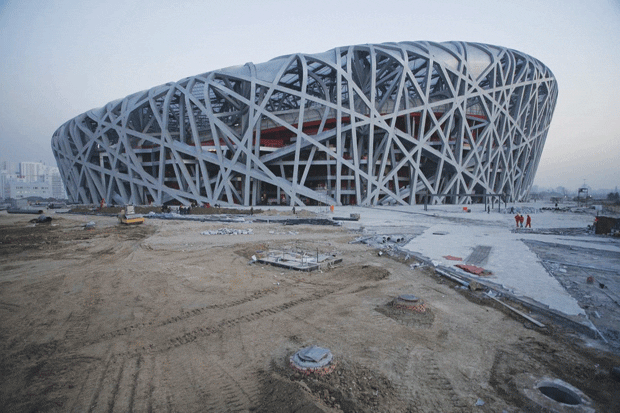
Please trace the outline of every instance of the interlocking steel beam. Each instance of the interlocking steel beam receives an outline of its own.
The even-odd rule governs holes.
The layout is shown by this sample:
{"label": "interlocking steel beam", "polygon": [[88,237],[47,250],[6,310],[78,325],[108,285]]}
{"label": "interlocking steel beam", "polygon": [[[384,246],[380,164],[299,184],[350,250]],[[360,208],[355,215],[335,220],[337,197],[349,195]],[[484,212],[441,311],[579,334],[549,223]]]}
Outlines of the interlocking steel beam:
{"label": "interlocking steel beam", "polygon": [[551,71],[539,61],[520,52],[486,44],[458,42],[407,42],[339,47],[318,55],[294,54],[256,65],[252,63],[202,74],[140,92],[78,116],[61,126],[52,137],[52,147],[71,202],[98,203],[103,197],[110,203],[160,204],[169,203],[208,203],[254,205],[265,203],[303,204],[413,204],[423,202],[425,194],[432,194],[433,202],[469,203],[476,199],[472,194],[502,194],[507,201],[523,200],[531,188],[557,99],[557,84]]}

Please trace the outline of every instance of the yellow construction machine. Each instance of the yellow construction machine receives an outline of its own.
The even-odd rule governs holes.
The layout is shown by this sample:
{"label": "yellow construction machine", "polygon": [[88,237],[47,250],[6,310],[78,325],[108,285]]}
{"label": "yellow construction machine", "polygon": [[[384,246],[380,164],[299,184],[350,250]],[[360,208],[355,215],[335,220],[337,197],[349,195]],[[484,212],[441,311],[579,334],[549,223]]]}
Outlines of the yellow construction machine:
{"label": "yellow construction machine", "polygon": [[135,225],[144,223],[145,219],[141,214],[136,214],[135,209],[133,205],[127,205],[118,215],[118,220],[120,224],[131,225]]}

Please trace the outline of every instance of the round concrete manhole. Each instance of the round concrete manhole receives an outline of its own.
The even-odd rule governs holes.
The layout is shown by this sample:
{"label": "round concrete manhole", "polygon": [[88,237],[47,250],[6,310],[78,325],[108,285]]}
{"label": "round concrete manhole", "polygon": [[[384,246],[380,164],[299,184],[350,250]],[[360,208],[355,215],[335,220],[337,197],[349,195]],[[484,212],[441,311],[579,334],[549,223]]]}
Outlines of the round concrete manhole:
{"label": "round concrete manhole", "polygon": [[316,373],[322,375],[331,373],[335,369],[336,364],[333,358],[333,355],[329,349],[313,345],[300,350],[290,357],[290,366],[294,369],[306,374]]}
{"label": "round concrete manhole", "polygon": [[535,406],[542,411],[554,413],[594,413],[593,403],[591,399],[578,389],[571,385],[559,379],[553,379],[545,377],[537,379],[532,375],[524,374],[517,377],[516,381],[519,391]]}
{"label": "round concrete manhole", "polygon": [[426,305],[424,301],[415,296],[411,294],[401,294],[394,300],[392,305],[397,308],[422,313],[426,312]]}
{"label": "round concrete manhole", "polygon": [[383,305],[377,306],[375,310],[384,315],[397,321],[416,328],[427,328],[431,326],[434,320],[434,316],[431,308],[421,299],[415,295],[406,293],[393,298]]}
{"label": "round concrete manhole", "polygon": [[554,383],[543,383],[538,386],[538,390],[544,395],[553,400],[560,403],[571,405],[577,405],[581,404],[581,400],[579,396],[574,392],[566,386],[558,385]]}

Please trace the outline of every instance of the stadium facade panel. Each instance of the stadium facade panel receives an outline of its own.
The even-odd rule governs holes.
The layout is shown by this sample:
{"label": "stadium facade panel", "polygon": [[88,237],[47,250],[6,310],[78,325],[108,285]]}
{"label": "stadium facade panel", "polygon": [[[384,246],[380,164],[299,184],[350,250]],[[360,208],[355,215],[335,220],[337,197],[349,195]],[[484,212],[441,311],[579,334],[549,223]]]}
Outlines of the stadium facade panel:
{"label": "stadium facade panel", "polygon": [[82,203],[97,203],[102,199],[115,204],[201,204],[244,205],[279,204],[290,205],[325,204],[368,205],[432,203],[479,203],[484,195],[500,194],[508,201],[524,200],[532,185],[557,99],[557,83],[551,71],[536,59],[515,50],[486,44],[457,42],[436,43],[423,41],[339,47],[320,54],[292,54],[260,64],[248,64],[209,72],[136,93],[80,115],[62,125],[53,135],[52,148],[71,201]]}

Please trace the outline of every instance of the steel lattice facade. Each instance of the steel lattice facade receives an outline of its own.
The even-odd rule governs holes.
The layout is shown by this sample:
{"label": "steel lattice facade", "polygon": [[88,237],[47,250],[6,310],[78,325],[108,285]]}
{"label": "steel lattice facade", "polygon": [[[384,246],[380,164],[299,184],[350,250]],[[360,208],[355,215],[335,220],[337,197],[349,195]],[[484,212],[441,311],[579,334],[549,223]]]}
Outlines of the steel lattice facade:
{"label": "steel lattice facade", "polygon": [[536,59],[516,51],[492,45],[458,42],[406,42],[340,47],[321,54],[292,54],[257,65],[251,63],[202,74],[140,92],[77,116],[60,127],[52,137],[52,148],[72,202],[95,203],[102,199],[119,204],[208,203],[254,205],[279,202],[288,205],[321,204],[349,204],[364,205],[421,203],[425,194],[431,194],[434,203],[470,203],[482,194],[503,194],[508,201],[522,200],[528,194],[540,159],[557,98],[557,84],[551,71]]}

